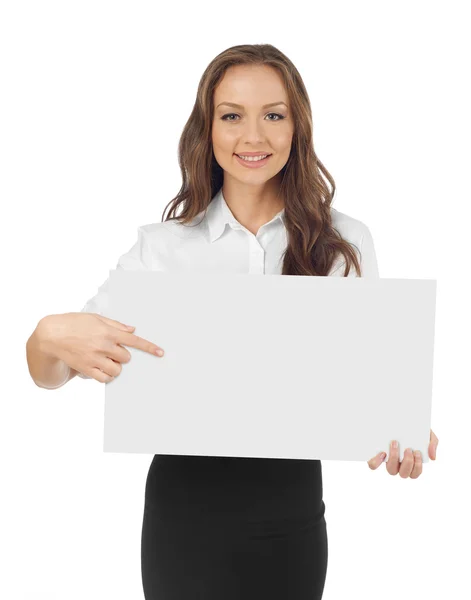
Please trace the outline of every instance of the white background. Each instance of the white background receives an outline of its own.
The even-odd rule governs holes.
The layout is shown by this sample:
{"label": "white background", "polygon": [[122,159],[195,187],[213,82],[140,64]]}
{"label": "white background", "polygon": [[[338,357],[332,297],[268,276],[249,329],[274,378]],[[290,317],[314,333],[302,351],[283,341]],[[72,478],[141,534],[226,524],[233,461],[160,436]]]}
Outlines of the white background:
{"label": "white background", "polygon": [[436,461],[430,461],[417,481],[389,475],[384,465],[374,472],[364,463],[322,461],[329,546],[328,571],[323,599],[469,598],[469,460],[470,388],[469,247],[470,157],[469,27],[466,2],[357,2],[222,3],[92,2],[17,2],[3,3],[0,10],[0,122],[3,294],[1,428],[2,483],[0,532],[2,559],[0,597],[10,600],[143,599],[140,569],[140,543],[145,482],[152,455],[103,454],[104,384],[76,378],[59,390],[39,389],[29,376],[24,345],[40,318],[48,314],[79,311],[135,241],[138,225],[160,221],[164,207],[181,187],[176,145],[194,103],[197,85],[206,65],[222,50],[240,43],[271,43],[287,54],[301,73],[312,102],[315,151],[337,182],[336,208],[368,224],[375,242],[381,277],[438,279],[432,428],[440,440]]}

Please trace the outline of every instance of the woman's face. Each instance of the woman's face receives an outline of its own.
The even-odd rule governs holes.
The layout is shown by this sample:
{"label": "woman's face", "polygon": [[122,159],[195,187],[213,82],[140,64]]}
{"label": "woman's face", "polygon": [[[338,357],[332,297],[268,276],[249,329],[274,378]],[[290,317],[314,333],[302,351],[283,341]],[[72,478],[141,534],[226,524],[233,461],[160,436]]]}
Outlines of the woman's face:
{"label": "woman's face", "polygon": [[[225,172],[225,176],[229,175],[242,182],[252,184],[264,183],[279,173],[288,160],[290,152],[293,133],[293,126],[287,93],[278,72],[271,67],[238,65],[228,69],[214,92],[214,115],[212,127],[212,141],[214,154],[217,162]],[[235,155],[260,152],[270,154],[269,158],[260,163],[256,162],[245,163]],[[239,106],[227,105],[233,103]],[[263,107],[269,104],[274,106]]]}

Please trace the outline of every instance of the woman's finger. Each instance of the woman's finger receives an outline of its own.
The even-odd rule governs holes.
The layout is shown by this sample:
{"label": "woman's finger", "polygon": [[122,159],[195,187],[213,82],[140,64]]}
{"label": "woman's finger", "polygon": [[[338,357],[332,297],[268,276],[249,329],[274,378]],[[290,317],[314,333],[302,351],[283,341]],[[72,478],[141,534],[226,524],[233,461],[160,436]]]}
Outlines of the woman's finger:
{"label": "woman's finger", "polygon": [[399,471],[399,450],[398,443],[395,439],[392,443],[391,441],[389,456],[388,460],[386,464],[386,468],[389,474],[396,475]]}
{"label": "woman's finger", "polygon": [[386,457],[386,453],[382,452],[377,455],[368,461],[368,466],[373,470],[377,469],[382,463]]}
{"label": "woman's finger", "polygon": [[414,466],[410,475],[410,479],[415,479],[419,477],[422,472],[422,456],[420,451],[416,450],[414,453]]}
{"label": "woman's finger", "polygon": [[407,448],[404,453],[404,457],[399,470],[399,475],[403,478],[408,478],[410,475],[414,467],[414,455],[411,448]]}
{"label": "woman's finger", "polygon": [[434,432],[431,429],[430,441],[428,449],[428,452],[430,459],[435,460],[436,458],[436,453],[439,440],[438,439]]}

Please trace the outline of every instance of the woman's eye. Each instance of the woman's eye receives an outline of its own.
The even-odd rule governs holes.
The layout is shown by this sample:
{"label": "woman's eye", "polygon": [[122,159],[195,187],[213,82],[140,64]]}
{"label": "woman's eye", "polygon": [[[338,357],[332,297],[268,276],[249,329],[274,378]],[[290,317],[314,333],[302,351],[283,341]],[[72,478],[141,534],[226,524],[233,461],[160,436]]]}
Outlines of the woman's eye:
{"label": "woman's eye", "polygon": [[228,117],[234,116],[238,116],[233,113],[229,113],[231,114],[227,114],[222,117],[222,120],[231,120],[233,119],[228,119]]}
{"label": "woman's eye", "polygon": [[[278,121],[281,120],[285,118],[284,116],[277,113],[269,113],[270,115],[274,115],[278,117],[279,118],[275,120]],[[268,119],[270,120],[274,120],[275,119]]]}
{"label": "woman's eye", "polygon": [[[234,113],[230,113],[225,115],[220,119],[228,121],[234,121],[234,119],[229,119],[228,117],[236,116],[237,117],[238,115]],[[278,121],[283,119],[285,118],[284,116],[277,113],[268,113],[268,115],[274,115],[279,118],[275,119],[268,119],[274,121]]]}

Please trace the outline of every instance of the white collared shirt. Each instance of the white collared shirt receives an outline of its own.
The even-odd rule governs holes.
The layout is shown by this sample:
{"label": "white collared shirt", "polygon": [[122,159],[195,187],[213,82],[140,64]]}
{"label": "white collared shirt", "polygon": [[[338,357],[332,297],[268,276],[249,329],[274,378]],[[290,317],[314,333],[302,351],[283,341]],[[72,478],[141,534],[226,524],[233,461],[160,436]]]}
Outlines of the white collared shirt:
{"label": "white collared shirt", "polygon": [[[174,221],[166,221],[138,226],[138,238],[134,245],[118,259],[117,269],[171,271],[195,271],[228,273],[267,274],[282,274],[282,256],[287,246],[287,234],[284,222],[284,208],[268,222],[261,226],[255,235],[237,221],[225,201],[221,187],[207,208],[205,217],[201,211],[187,226]],[[360,251],[359,258],[363,277],[378,278],[379,274],[373,239],[367,225],[331,207],[332,226],[341,234],[342,238],[355,245]],[[81,311],[106,315],[108,300],[108,278],[98,289],[97,293],[89,299]],[[344,276],[344,258],[341,254],[334,263],[328,276]],[[351,267],[348,277],[357,277],[356,270]],[[81,373],[81,378],[91,378]]]}

